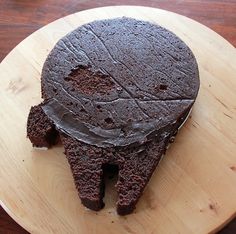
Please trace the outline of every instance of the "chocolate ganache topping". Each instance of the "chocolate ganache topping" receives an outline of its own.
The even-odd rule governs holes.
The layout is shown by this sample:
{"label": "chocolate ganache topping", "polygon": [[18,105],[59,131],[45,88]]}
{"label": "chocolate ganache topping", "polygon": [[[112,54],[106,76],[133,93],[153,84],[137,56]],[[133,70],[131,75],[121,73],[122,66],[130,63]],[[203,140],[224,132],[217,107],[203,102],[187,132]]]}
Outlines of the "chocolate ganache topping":
{"label": "chocolate ganache topping", "polygon": [[44,65],[42,73],[42,93],[44,100],[42,109],[55,125],[58,130],[82,142],[101,147],[126,146],[136,143],[141,144],[160,134],[168,134],[168,129],[176,124],[184,113],[188,113],[196,98],[199,87],[199,77],[197,64],[193,54],[186,44],[171,32],[157,25],[124,17],[110,20],[96,21],[82,26],[67,35],[58,42],[50,53]]}

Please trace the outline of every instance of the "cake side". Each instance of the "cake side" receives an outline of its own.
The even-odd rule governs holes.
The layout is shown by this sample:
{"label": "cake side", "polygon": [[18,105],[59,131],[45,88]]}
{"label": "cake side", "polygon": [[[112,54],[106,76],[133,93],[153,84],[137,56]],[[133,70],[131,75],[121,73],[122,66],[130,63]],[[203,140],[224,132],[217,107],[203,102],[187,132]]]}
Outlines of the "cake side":
{"label": "cake side", "polygon": [[53,145],[57,143],[58,139],[58,132],[55,128],[55,126],[53,123],[44,112],[42,109],[41,105],[37,105],[39,106],[35,106],[31,107],[28,118],[27,123],[27,136],[35,147],[44,147],[48,148]]}
{"label": "cake side", "polygon": [[189,109],[179,115],[179,116],[175,124],[166,126],[156,135],[155,139],[144,144],[136,145],[125,147],[113,147],[103,148],[95,146],[92,146],[74,139],[67,135],[61,133],[61,138],[64,146],[66,155],[72,171],[76,187],[82,203],[87,207],[93,210],[100,210],[104,205],[103,200],[105,187],[103,173],[103,165],[118,165],[118,180],[116,186],[118,195],[117,208],[118,214],[123,215],[132,213],[148,182],[159,162],[165,152],[168,145],[173,142],[173,137],[175,137],[179,127],[183,122],[191,109]]}

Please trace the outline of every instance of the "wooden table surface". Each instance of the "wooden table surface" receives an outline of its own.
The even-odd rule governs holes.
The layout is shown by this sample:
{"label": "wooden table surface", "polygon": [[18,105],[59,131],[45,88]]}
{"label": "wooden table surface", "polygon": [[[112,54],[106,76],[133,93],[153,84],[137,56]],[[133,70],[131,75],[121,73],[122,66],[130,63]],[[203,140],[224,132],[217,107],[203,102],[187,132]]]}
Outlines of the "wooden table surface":
{"label": "wooden table surface", "polygon": [[[23,0],[19,1],[15,0],[0,0],[0,61],[22,40],[36,30],[54,20],[75,12],[91,8],[112,5],[140,5],[160,8],[181,14],[196,20],[201,23],[209,27],[221,35],[235,46],[236,46],[236,0],[152,0],[101,0],[97,1],[89,0],[36,0],[38,1]],[[28,233],[23,229],[8,216],[4,210],[0,206],[0,233]],[[236,218],[219,233],[224,234],[229,234],[236,233]]]}

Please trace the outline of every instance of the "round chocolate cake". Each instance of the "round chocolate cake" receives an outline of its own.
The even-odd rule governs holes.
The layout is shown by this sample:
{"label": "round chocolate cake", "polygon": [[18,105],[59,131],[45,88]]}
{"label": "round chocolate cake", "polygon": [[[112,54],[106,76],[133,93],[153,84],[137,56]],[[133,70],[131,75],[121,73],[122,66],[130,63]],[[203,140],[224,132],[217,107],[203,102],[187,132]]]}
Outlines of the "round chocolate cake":
{"label": "round chocolate cake", "polygon": [[32,108],[28,117],[27,134],[33,144],[38,147],[49,146],[56,143],[56,139],[60,136],[69,163],[72,171],[76,187],[82,202],[85,206],[93,210],[98,210],[103,207],[104,185],[104,168],[118,166],[118,176],[117,189],[118,193],[117,210],[120,215],[131,213],[162,156],[188,114],[196,98],[199,87],[199,76],[197,63],[193,54],[186,44],[171,32],[157,25],[146,22],[124,17],[115,19],[97,21],[81,26],[58,41],[46,60],[42,72],[42,95],[44,102]]}

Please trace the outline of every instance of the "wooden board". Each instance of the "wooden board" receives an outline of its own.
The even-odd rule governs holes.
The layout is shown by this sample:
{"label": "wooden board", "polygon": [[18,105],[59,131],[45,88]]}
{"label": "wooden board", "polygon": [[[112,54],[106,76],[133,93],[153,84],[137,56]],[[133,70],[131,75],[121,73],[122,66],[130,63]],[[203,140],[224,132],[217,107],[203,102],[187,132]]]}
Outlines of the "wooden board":
{"label": "wooden board", "polygon": [[[2,62],[0,66],[0,75],[1,79],[0,92],[0,200],[1,204],[6,210],[19,224],[32,233],[162,233],[196,233],[200,234],[214,231],[232,218],[236,211],[236,73],[236,49],[217,34],[204,26],[188,18],[162,10],[152,8],[119,6],[93,9],[77,13],[58,20],[46,26],[34,33],[19,44]],[[40,75],[43,63],[47,55],[57,41],[68,32],[83,24],[98,19],[111,18],[125,16],[151,21],[162,25],[175,33],[186,42],[193,51],[199,64],[201,83],[199,95],[190,118],[183,127],[153,176],[137,206],[135,213],[125,217],[118,216],[115,211],[116,192],[113,187],[116,182],[112,181],[106,190],[105,207],[101,212],[93,212],[86,209],[81,205],[74,186],[72,176],[61,146],[57,146],[47,151],[34,150],[26,136],[26,121],[30,106],[37,104],[41,101],[40,96]]]}

